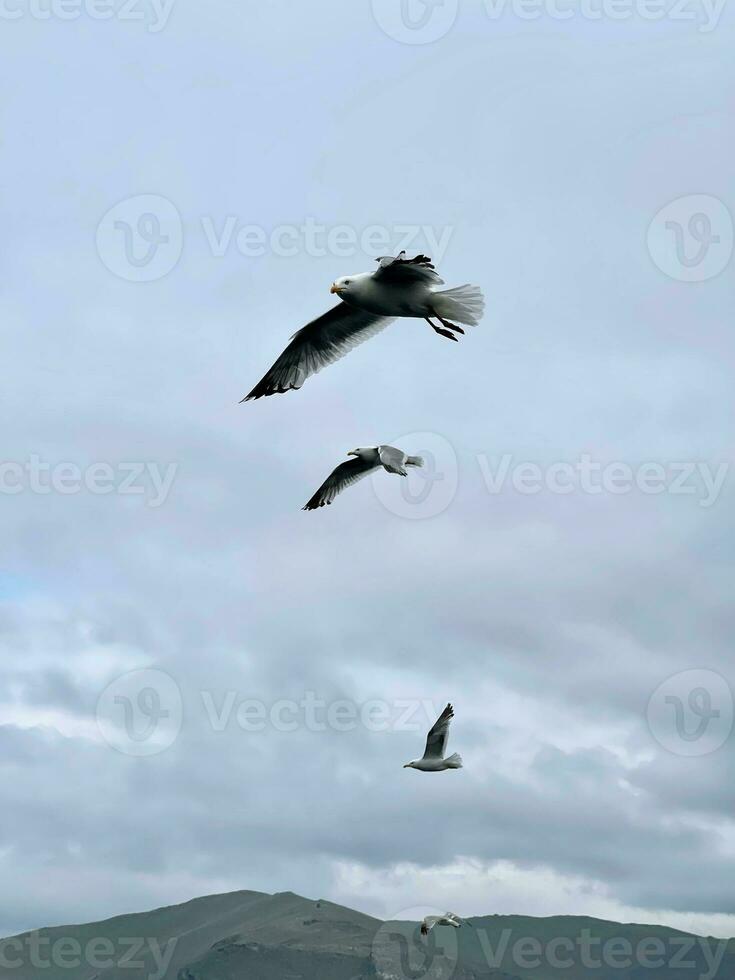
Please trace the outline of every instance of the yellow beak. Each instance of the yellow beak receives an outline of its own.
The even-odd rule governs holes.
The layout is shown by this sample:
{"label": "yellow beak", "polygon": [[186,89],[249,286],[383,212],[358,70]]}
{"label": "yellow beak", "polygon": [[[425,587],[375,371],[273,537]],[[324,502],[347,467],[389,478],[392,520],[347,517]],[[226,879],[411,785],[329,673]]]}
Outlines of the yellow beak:
{"label": "yellow beak", "polygon": [[330,289],[330,293],[339,293],[341,287],[337,286],[336,284],[332,284],[331,288]]}

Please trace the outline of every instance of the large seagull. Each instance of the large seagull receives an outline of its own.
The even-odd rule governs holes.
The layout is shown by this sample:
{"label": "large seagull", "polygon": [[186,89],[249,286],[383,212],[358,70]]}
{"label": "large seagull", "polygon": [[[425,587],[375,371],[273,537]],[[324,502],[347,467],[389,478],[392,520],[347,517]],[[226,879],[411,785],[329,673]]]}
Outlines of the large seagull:
{"label": "large seagull", "polygon": [[338,296],[341,302],[294,334],[290,343],[262,379],[241,401],[255,399],[300,388],[306,379],[341,357],[354,347],[380,331],[398,317],[424,318],[438,334],[455,341],[465,331],[457,324],[476,325],[480,321],[484,308],[484,299],[480,288],[469,284],[445,290],[437,289],[443,283],[429,258],[423,254],[407,260],[404,250],[397,256],[379,257],[377,270],[343,277],[333,283],[330,291]]}

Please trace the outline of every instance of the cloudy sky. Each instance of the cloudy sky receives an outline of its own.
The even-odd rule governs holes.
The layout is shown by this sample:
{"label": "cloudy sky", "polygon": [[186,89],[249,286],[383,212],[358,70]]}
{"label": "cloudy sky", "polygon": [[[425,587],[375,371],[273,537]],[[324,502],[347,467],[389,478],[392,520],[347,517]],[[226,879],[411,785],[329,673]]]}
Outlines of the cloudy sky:
{"label": "cloudy sky", "polygon": [[[201,894],[246,888],[326,897],[387,918],[425,904],[467,913],[582,913],[735,935],[735,769],[732,718],[735,541],[733,452],[732,97],[735,12],[713,2],[480,2],[240,3],[5,2],[2,9],[3,338],[0,620],[0,875],[0,934],[182,901]],[[290,394],[239,405],[295,329],[330,305],[329,283],[400,247],[434,254],[448,283],[478,282],[488,298],[484,322],[451,346],[420,321],[403,321]],[[385,475],[352,488],[331,509],[305,514],[299,508],[349,448],[393,441],[430,464],[406,486]],[[425,730],[448,699],[456,706],[449,748],[463,753],[465,770],[430,776],[400,767],[422,753]]]}

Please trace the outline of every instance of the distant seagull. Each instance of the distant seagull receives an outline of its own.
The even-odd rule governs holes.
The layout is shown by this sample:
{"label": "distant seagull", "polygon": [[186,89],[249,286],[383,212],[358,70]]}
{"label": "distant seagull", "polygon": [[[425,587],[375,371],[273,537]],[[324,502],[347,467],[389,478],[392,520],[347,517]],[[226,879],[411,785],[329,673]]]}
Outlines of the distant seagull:
{"label": "distant seagull", "polygon": [[[458,929],[463,924],[463,920],[454,913],[447,912],[442,916],[433,915],[427,916],[422,921],[420,929],[421,935],[426,936],[436,926],[447,925]],[[467,925],[472,926],[472,922],[467,921]]]}
{"label": "distant seagull", "polygon": [[376,447],[360,448],[351,451],[346,455],[356,457],[338,465],[302,509],[311,510],[331,504],[335,497],[346,488],[361,479],[369,473],[382,467],[391,473],[407,476],[406,466],[419,467],[423,465],[423,458],[416,456],[409,456],[399,449],[386,445]]}
{"label": "distant seagull", "polygon": [[404,768],[409,767],[423,771],[430,772],[462,768],[463,764],[460,755],[455,753],[447,758],[444,758],[448,738],[450,722],[454,716],[453,706],[448,704],[428,734],[424,754],[421,759],[409,762]]}
{"label": "distant seagull", "polygon": [[[441,291],[436,288],[443,283],[429,258],[423,254],[407,260],[403,250],[397,257],[389,256],[379,257],[377,271],[355,274],[337,279],[329,289],[343,301],[298,331],[284,351],[262,379],[242,401],[254,399],[300,388],[305,380],[387,326],[395,317],[416,317],[425,319],[439,335],[457,341],[456,332],[464,334],[464,330],[453,321],[473,326],[480,322],[484,308],[484,299],[480,288],[469,284]],[[431,318],[438,320],[442,326],[434,324]]]}

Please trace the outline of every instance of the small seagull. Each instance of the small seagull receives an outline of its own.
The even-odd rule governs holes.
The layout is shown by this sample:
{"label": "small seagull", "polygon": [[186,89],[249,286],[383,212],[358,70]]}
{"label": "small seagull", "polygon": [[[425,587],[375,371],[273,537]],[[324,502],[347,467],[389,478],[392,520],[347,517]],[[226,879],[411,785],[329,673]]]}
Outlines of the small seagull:
{"label": "small seagull", "polygon": [[[426,936],[436,926],[447,925],[458,929],[463,924],[463,920],[454,913],[447,912],[443,916],[433,915],[427,916],[423,919],[420,929],[421,935]],[[472,927],[472,923],[468,921],[466,924]]]}
{"label": "small seagull", "polygon": [[383,329],[397,317],[414,317],[426,320],[436,333],[455,342],[466,331],[457,324],[477,325],[484,312],[484,297],[479,287],[468,284],[446,290],[437,289],[444,282],[436,272],[430,258],[421,254],[407,260],[403,251],[397,256],[380,256],[377,271],[359,273],[339,278],[332,284],[330,292],[338,296],[340,303],[299,330],[263,378],[241,401],[246,401],[301,388],[306,379],[346,354],[353,348]]}
{"label": "small seagull", "polygon": [[428,772],[434,772],[449,769],[458,769],[463,767],[461,756],[456,753],[444,759],[448,738],[450,722],[454,716],[453,706],[448,704],[428,734],[424,754],[420,760],[415,760],[405,764],[404,768],[412,768]]}
{"label": "small seagull", "polygon": [[382,467],[391,473],[408,476],[406,466],[419,467],[423,465],[423,458],[416,456],[409,456],[399,449],[385,444],[377,447],[357,448],[346,454],[356,458],[339,464],[302,509],[311,510],[330,504],[341,491],[361,479],[369,473]]}

